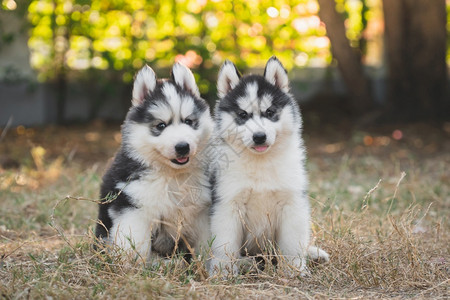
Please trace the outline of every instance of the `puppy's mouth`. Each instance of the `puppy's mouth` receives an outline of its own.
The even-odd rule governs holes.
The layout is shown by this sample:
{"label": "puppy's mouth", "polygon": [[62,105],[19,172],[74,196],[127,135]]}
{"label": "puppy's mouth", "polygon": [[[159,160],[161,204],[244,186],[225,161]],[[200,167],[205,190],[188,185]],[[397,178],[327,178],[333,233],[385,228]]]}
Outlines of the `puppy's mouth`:
{"label": "puppy's mouth", "polygon": [[171,162],[178,165],[184,165],[188,163],[189,161],[189,157],[178,157],[180,158],[172,159]]}
{"label": "puppy's mouth", "polygon": [[256,147],[256,145],[252,147],[252,149],[259,153],[263,153],[267,151],[269,147],[268,145],[257,145]]}

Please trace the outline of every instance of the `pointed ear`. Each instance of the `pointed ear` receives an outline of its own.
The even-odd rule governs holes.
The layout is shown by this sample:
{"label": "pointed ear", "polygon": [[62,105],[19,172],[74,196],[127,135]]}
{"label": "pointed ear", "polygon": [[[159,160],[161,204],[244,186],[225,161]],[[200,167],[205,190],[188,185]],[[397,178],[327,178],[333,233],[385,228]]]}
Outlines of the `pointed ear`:
{"label": "pointed ear", "polygon": [[140,105],[144,100],[146,95],[154,90],[156,83],[156,75],[154,71],[146,64],[137,74],[134,81],[132,96],[132,105],[135,106]]}
{"label": "pointed ear", "polygon": [[235,65],[230,61],[226,60],[222,66],[219,72],[217,84],[217,89],[219,98],[223,98],[224,96],[234,88],[235,88],[239,81],[241,76]]}
{"label": "pointed ear", "polygon": [[265,79],[272,84],[276,86],[286,93],[289,92],[289,82],[287,74],[287,72],[284,68],[280,61],[274,56],[272,56],[268,61],[265,68],[264,75]]}
{"label": "pointed ear", "polygon": [[178,62],[179,63],[175,63],[172,69],[172,73],[171,76],[173,81],[180,87],[190,92],[197,97],[200,97],[199,89],[198,88],[195,81],[195,78],[191,70],[182,64]]}

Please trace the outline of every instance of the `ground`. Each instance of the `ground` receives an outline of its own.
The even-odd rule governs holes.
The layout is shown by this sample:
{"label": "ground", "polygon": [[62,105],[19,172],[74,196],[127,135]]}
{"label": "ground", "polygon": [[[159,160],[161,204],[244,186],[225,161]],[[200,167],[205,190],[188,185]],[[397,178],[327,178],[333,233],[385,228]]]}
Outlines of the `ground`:
{"label": "ground", "polygon": [[158,297],[208,299],[237,298],[364,298],[450,298],[450,124],[434,126],[424,124],[380,126],[362,129],[344,125],[323,125],[312,117],[305,125],[305,142],[307,146],[314,243],[330,253],[331,261],[323,264],[310,263],[311,274],[306,277],[289,278],[283,275],[282,267],[226,279],[206,277],[203,260],[196,260],[189,266],[174,258],[170,265],[146,266],[128,261],[119,253],[101,254],[91,248],[101,176],[120,143],[120,125],[102,123],[65,127],[23,128],[7,128],[0,131],[0,298],[153,298]]}

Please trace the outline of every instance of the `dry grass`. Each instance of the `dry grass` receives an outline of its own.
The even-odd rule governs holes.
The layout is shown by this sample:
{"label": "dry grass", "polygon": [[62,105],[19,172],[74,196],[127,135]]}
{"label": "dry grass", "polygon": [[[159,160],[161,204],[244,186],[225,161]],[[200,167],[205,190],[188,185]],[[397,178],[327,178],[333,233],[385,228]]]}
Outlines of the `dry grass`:
{"label": "dry grass", "polygon": [[412,298],[450,298],[450,172],[450,132],[448,123],[444,130],[421,125],[400,128],[403,136],[399,141],[391,137],[395,127],[363,131],[348,131],[324,128],[305,133],[306,143],[309,149],[310,193],[313,212],[313,232],[316,244],[331,253],[331,262],[324,264],[310,266],[311,276],[304,278],[287,278],[272,270],[255,274],[242,275],[231,279],[207,278],[204,268],[204,261],[195,261],[186,267],[180,259],[173,259],[170,264],[147,266],[129,261],[119,252],[100,254],[91,249],[92,231],[97,212],[96,204],[84,199],[96,199],[103,170],[119,144],[118,126],[110,127],[98,123],[88,127],[31,129],[11,129],[0,142],[0,298],[167,298],[219,299],[226,298],[320,298]]}

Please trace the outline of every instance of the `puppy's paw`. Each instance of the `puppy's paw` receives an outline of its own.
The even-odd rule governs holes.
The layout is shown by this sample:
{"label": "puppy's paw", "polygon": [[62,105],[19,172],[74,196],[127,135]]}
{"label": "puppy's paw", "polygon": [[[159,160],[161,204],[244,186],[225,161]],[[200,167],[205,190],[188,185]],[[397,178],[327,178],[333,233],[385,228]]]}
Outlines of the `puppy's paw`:
{"label": "puppy's paw", "polygon": [[310,275],[310,273],[306,266],[306,260],[303,258],[296,257],[294,258],[289,259],[285,262],[287,263],[281,271],[283,276],[289,278],[294,278],[299,276],[302,277],[306,277]]}
{"label": "puppy's paw", "polygon": [[323,250],[319,248],[314,246],[310,246],[308,249],[307,255],[309,259],[317,263],[324,263],[329,261],[330,259],[330,257],[328,253]]}

